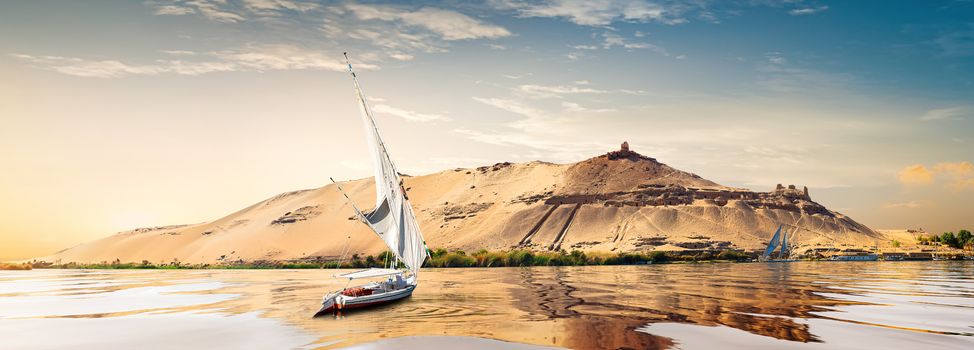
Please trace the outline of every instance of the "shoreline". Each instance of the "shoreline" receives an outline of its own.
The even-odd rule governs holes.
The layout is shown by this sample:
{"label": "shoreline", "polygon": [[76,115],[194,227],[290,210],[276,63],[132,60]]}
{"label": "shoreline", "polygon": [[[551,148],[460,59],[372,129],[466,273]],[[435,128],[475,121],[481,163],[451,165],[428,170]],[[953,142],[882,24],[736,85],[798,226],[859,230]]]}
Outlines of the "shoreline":
{"label": "shoreline", "polygon": [[[728,263],[745,263],[758,262],[757,253],[730,250],[689,254],[679,252],[617,253],[583,252],[579,251],[565,252],[537,252],[526,250],[498,251],[489,251],[483,250],[470,254],[463,251],[447,251],[440,249],[430,252],[430,257],[423,266],[427,268],[486,268],[509,267],[558,266],[611,266],[665,264]],[[270,260],[209,263],[183,263],[176,260],[166,263],[154,263],[144,260],[140,263],[115,261],[114,262],[82,263],[71,262],[58,264],[41,261],[35,261],[16,264],[0,264],[0,270],[61,269],[154,269],[163,270],[196,269],[230,270],[239,269],[253,270],[266,269],[332,269],[339,268],[350,269],[379,268],[387,266],[386,262],[393,257],[386,252],[376,257],[353,255],[351,259],[339,262],[322,260],[276,261]],[[938,261],[951,260],[955,261],[970,260],[972,256],[969,252],[962,254],[952,254],[950,259],[921,259],[889,260],[881,259],[875,261]],[[803,257],[793,261],[831,261],[826,257]]]}

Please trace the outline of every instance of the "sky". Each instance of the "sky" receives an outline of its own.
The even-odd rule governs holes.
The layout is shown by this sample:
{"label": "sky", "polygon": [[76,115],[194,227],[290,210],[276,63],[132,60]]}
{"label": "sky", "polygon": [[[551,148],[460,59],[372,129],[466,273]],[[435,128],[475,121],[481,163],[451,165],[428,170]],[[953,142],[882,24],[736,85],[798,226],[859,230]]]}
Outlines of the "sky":
{"label": "sky", "polygon": [[40,256],[131,228],[210,221],[283,191],[324,186],[330,177],[349,179],[370,176],[366,143],[342,53],[348,51],[398,168],[413,175],[507,161],[577,162],[612,150],[625,140],[638,152],[725,185],[768,191],[778,183],[809,187],[812,199],[876,229],[922,228],[933,233],[974,226],[974,1],[955,1],[572,1],[400,2],[269,0],[0,1],[0,261]]}

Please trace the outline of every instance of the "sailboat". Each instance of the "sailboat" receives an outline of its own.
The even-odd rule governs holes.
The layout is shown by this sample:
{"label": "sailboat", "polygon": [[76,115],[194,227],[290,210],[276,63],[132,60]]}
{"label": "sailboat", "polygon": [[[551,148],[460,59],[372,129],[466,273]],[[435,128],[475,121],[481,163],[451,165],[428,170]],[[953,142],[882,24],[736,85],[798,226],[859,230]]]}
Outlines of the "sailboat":
{"label": "sailboat", "polygon": [[366,132],[366,136],[374,163],[374,178],[376,193],[375,206],[373,210],[366,212],[359,210],[336,181],[336,186],[354,210],[356,217],[381,239],[385,242],[395,258],[383,268],[373,268],[337,275],[335,277],[347,279],[349,283],[354,280],[365,279],[383,279],[352,287],[348,287],[326,294],[323,299],[321,308],[315,315],[388,303],[409,297],[418,285],[418,273],[429,253],[397,169],[391,159],[374,120],[371,109],[346,53],[345,59],[352,78]]}
{"label": "sailboat", "polygon": [[[790,247],[788,243],[787,232],[782,232],[783,225],[779,225],[777,230],[771,239],[768,246],[760,258],[760,261],[773,262],[784,262],[795,261],[790,259]],[[773,259],[771,258],[775,251],[780,245],[780,250],[778,254],[778,259]]]}

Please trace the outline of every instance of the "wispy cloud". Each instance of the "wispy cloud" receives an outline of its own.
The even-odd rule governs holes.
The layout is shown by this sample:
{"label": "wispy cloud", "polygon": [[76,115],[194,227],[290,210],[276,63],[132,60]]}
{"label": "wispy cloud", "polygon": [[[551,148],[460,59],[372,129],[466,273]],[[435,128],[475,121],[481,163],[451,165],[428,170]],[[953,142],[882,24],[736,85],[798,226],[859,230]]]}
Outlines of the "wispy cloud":
{"label": "wispy cloud", "polygon": [[519,91],[534,97],[549,98],[560,98],[565,95],[574,94],[604,94],[609,93],[609,91],[596,89],[588,87],[573,85],[558,85],[550,86],[530,84],[518,86]]}
{"label": "wispy cloud", "polygon": [[964,28],[950,31],[945,33],[934,39],[934,44],[941,49],[944,56],[957,57],[965,57],[974,56],[974,23],[970,23]]}
{"label": "wispy cloud", "polygon": [[155,8],[154,14],[159,15],[185,15],[196,14],[215,21],[227,23],[234,23],[246,20],[239,10],[230,8],[228,1],[212,0],[175,0],[171,1],[151,1],[146,4]]}
{"label": "wispy cloud", "polygon": [[968,116],[974,114],[974,108],[967,106],[958,106],[956,107],[943,108],[937,109],[933,109],[926,112],[918,119],[924,121],[960,120]]}
{"label": "wispy cloud", "polygon": [[[176,59],[158,59],[148,63],[135,63],[109,59],[91,59],[75,57],[17,54],[12,56],[28,62],[39,68],[51,70],[64,74],[82,77],[105,78],[116,78],[134,75],[158,75],[162,74],[197,75],[220,72],[290,70],[319,70],[344,71],[346,67],[343,62],[329,53],[305,49],[290,45],[251,45],[241,48],[209,52],[195,55],[197,59],[192,60]],[[358,63],[357,68],[365,70],[378,69],[376,65],[368,63]]]}
{"label": "wispy cloud", "polygon": [[307,1],[287,0],[243,0],[237,1],[215,0],[152,0],[146,3],[156,15],[197,15],[210,20],[226,23],[250,22],[266,24],[269,29],[278,30],[282,28],[318,28],[325,36],[321,39],[354,41],[356,46],[370,46],[385,52],[385,56],[394,60],[404,61],[414,59],[416,52],[433,53],[446,52],[450,42],[463,40],[496,39],[513,35],[508,29],[470,16],[454,10],[428,6],[364,4],[352,2],[325,4]]}
{"label": "wispy cloud", "polygon": [[545,1],[533,2],[510,0],[501,0],[491,2],[496,8],[516,11],[520,17],[536,17],[563,18],[575,24],[586,26],[607,26],[616,21],[635,22],[654,22],[666,24],[679,24],[687,21],[682,15],[683,10],[687,8],[687,5],[681,5],[665,6],[657,2],[616,0],[598,1],[550,0]]}
{"label": "wispy cloud", "polygon": [[183,50],[164,50],[160,52],[162,52],[170,55],[177,56],[193,56],[197,54],[197,53],[193,51]]}
{"label": "wispy cloud", "polygon": [[908,201],[904,202],[892,202],[883,204],[882,208],[891,209],[908,209],[917,208],[923,206],[924,204],[918,201]]}
{"label": "wispy cloud", "polygon": [[186,15],[197,14],[211,20],[227,23],[234,23],[267,16],[276,16],[289,12],[306,12],[319,9],[320,5],[312,2],[285,0],[245,0],[232,2],[225,0],[149,0],[146,4],[154,9],[154,15]]}
{"label": "wispy cloud", "polygon": [[384,114],[396,116],[412,122],[424,122],[446,121],[451,119],[446,116],[438,114],[422,113],[398,108],[383,104],[378,104],[373,106],[373,111]]}
{"label": "wispy cloud", "polygon": [[599,89],[587,86],[591,83],[583,80],[577,81],[572,85],[548,85],[526,84],[518,86],[516,91],[533,98],[562,98],[566,95],[591,94],[610,94],[614,93],[618,94],[639,95],[647,93],[641,90],[630,90],[626,89],[610,90]]}
{"label": "wispy cloud", "polygon": [[898,179],[902,184],[909,185],[926,185],[932,183],[934,175],[927,167],[921,164],[916,164],[903,168],[898,174]]}
{"label": "wispy cloud", "polygon": [[[654,44],[640,41],[633,41],[613,31],[608,30],[595,37],[602,41],[596,45],[576,45],[570,46],[574,51],[567,54],[568,59],[573,61],[585,56],[584,51],[596,50],[603,49],[607,50],[615,48],[621,48],[629,50],[634,50],[647,49],[651,51],[667,57],[672,57],[671,53],[664,48]],[[679,55],[676,59],[684,59],[685,55]]]}
{"label": "wispy cloud", "polygon": [[167,5],[160,5],[155,8],[154,14],[159,15],[186,15],[196,13],[196,10],[192,8],[187,6]]}
{"label": "wispy cloud", "polygon": [[320,5],[315,3],[309,2],[285,0],[243,0],[244,7],[253,12],[277,12],[290,10],[292,11],[305,12],[320,8]]}
{"label": "wispy cloud", "polygon": [[789,14],[795,16],[811,15],[823,12],[829,9],[829,6],[824,6],[812,7],[806,7],[793,9],[789,11]]}
{"label": "wispy cloud", "polygon": [[401,61],[407,61],[412,60],[416,57],[414,55],[402,53],[391,53],[390,56],[392,58]]}
{"label": "wispy cloud", "polygon": [[532,133],[517,131],[507,131],[501,132],[481,131],[465,129],[454,129],[455,133],[466,136],[470,140],[492,145],[517,147],[521,149],[526,148],[530,151],[522,157],[535,159],[542,158],[558,161],[577,161],[605,151],[617,147],[618,145],[580,140],[566,141],[550,138],[540,138]]}
{"label": "wispy cloud", "polygon": [[600,113],[615,112],[618,110],[611,108],[590,108],[577,104],[579,103],[569,102],[566,101],[561,104],[565,112],[574,113]]}
{"label": "wispy cloud", "polygon": [[958,162],[944,162],[938,163],[929,168],[921,164],[907,166],[898,173],[899,182],[905,185],[929,185],[934,183],[939,179],[945,182],[947,186],[957,191],[964,190],[974,190],[974,164],[969,161],[962,161]]}
{"label": "wispy cloud", "polygon": [[530,118],[544,118],[547,114],[540,110],[522,104],[514,100],[498,98],[491,98],[473,97],[473,100],[487,105]]}
{"label": "wispy cloud", "polygon": [[359,19],[368,20],[395,21],[407,26],[420,27],[438,34],[443,40],[465,40],[483,38],[499,38],[512,35],[506,28],[496,25],[486,23],[455,11],[429,7],[425,7],[414,11],[402,8],[391,6],[356,4],[352,3],[344,6]]}
{"label": "wispy cloud", "polygon": [[809,68],[793,63],[781,52],[770,52],[766,54],[766,60],[758,64],[756,69],[759,74],[757,83],[773,91],[782,93],[811,92],[833,92],[847,89],[852,82],[851,77],[846,74],[826,71]]}

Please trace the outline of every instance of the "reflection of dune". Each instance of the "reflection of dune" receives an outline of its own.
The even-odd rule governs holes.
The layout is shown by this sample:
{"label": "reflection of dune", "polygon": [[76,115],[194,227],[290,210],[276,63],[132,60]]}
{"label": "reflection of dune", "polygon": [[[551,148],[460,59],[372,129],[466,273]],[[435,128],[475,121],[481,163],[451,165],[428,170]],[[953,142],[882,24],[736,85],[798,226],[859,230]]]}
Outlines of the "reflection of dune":
{"label": "reflection of dune", "polygon": [[646,319],[639,317],[628,317],[626,313],[609,314],[585,313],[586,306],[591,306],[588,302],[578,296],[578,289],[567,278],[576,270],[563,268],[527,268],[509,276],[510,283],[522,287],[510,289],[516,307],[530,314],[553,320],[566,330],[562,340],[556,337],[558,344],[577,349],[604,349],[629,348],[651,349],[664,348],[671,346],[668,340],[633,331],[646,323]]}
{"label": "reflection of dune", "polygon": [[[127,348],[142,338],[202,334],[184,326],[205,318],[204,329],[250,330],[247,325],[265,325],[255,333],[275,340],[262,348],[288,347],[292,341],[317,347],[335,348],[399,337],[428,336],[474,337],[537,345],[584,349],[606,348],[665,349],[781,348],[970,348],[974,338],[969,336],[972,274],[970,262],[833,263],[835,262],[777,264],[716,264],[468,269],[423,269],[420,286],[411,298],[383,307],[331,317],[312,318],[325,291],[341,288],[346,282],[329,278],[335,270],[163,271],[102,271],[40,270],[0,274],[0,312],[0,333],[25,345],[36,344],[36,338],[23,343],[15,329],[44,329],[45,334],[65,334],[54,328],[93,324],[125,330],[114,347]],[[167,319],[163,322],[135,322],[139,318]],[[3,316],[32,315],[45,318],[12,318]]]}
{"label": "reflection of dune", "polygon": [[[631,331],[648,323],[675,322],[705,325],[724,325],[754,334],[780,339],[802,342],[818,341],[805,324],[794,322],[790,317],[809,317],[808,312],[821,309],[817,305],[832,305],[829,301],[813,293],[815,286],[809,283],[796,283],[790,273],[788,265],[762,265],[750,265],[760,271],[755,274],[737,274],[743,269],[726,269],[727,265],[687,266],[548,268],[526,269],[510,276],[511,282],[525,287],[511,290],[518,308],[529,313],[563,320],[565,327],[572,327],[564,344],[571,347],[587,348],[631,346],[637,344],[636,348],[654,348],[668,346],[666,339],[644,336]],[[611,270],[609,281],[600,271]],[[586,334],[600,334],[597,339]]]}

